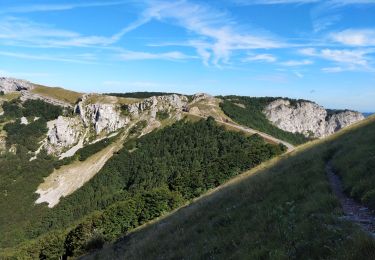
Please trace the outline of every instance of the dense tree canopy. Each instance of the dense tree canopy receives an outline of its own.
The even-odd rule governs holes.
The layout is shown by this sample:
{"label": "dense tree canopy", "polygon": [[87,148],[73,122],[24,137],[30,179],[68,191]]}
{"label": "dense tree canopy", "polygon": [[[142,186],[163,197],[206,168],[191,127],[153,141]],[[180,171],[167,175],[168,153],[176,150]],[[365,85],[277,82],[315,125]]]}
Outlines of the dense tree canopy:
{"label": "dense tree canopy", "polygon": [[[127,145],[110,159],[98,174],[80,189],[66,198],[62,198],[60,203],[51,210],[42,205],[32,206],[35,196],[27,200],[16,199],[21,208],[30,210],[23,216],[20,209],[11,209],[18,219],[3,218],[11,227],[22,221],[24,227],[15,233],[0,225],[0,230],[6,230],[11,237],[0,239],[0,245],[16,245],[18,241],[29,240],[24,246],[9,251],[21,256],[62,255],[78,255],[92,248],[99,247],[106,241],[110,241],[139,225],[175,208],[209,189],[217,186],[237,174],[283,152],[284,147],[265,143],[258,135],[247,137],[237,132],[229,132],[216,124],[213,118],[194,123],[183,121],[136,139],[131,139]],[[43,157],[32,162],[18,159],[20,164],[26,167],[17,174],[26,176],[26,168],[32,164],[40,167],[43,159],[44,167],[33,173],[39,180],[48,174],[56,163],[52,158]],[[34,192],[39,182],[33,181],[31,186],[24,181],[14,184],[16,189],[21,189],[28,184],[27,192]],[[10,156],[0,161],[5,166],[15,158]],[[16,197],[8,197],[7,200],[15,202]],[[4,182],[1,189],[10,188]],[[11,173],[5,172],[0,174],[7,176]],[[94,151],[97,147],[91,147]]]}

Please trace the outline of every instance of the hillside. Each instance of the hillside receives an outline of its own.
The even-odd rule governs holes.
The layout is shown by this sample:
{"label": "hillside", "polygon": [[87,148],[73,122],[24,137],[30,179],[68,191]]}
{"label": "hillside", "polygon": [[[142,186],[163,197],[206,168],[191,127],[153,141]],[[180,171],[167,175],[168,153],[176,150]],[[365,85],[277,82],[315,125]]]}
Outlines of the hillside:
{"label": "hillside", "polygon": [[223,101],[220,106],[224,113],[233,120],[238,123],[266,133],[295,145],[304,143],[312,139],[325,137],[337,131],[365,118],[361,113],[348,110],[332,110],[326,109],[313,102],[306,100],[297,100],[288,98],[272,97],[263,97],[257,98],[253,97],[231,96],[220,97]]}
{"label": "hillside", "polygon": [[[202,92],[191,96],[158,92],[145,92],[107,95],[78,93],[60,88],[51,88],[12,78],[0,78],[0,197],[0,258],[52,259],[60,257],[76,257],[114,241],[122,234],[168,213],[226,182],[235,176],[285,152],[291,152],[296,148],[287,140],[304,142],[308,140],[304,135],[283,131],[267,119],[261,108],[251,105],[260,103],[265,106],[278,98],[269,98],[265,103],[259,98],[241,97],[242,100],[252,100],[247,104],[234,103],[226,97],[214,97]],[[338,112],[341,116],[337,121],[353,123],[351,116]],[[241,109],[233,114],[225,108],[225,103]],[[359,198],[369,198],[365,191]],[[268,126],[277,132],[267,132]],[[356,190],[357,183],[351,182]]]}
{"label": "hillside", "polygon": [[[333,158],[333,162],[344,182],[349,195],[356,195],[353,191],[359,182],[357,176],[375,176],[373,167],[375,146],[375,116],[365,121],[338,133],[326,139],[302,146],[292,153],[270,161],[238,177],[211,193],[198,199],[194,203],[130,233],[113,245],[83,259],[181,259],[188,255],[190,258],[229,259],[227,258],[245,259],[375,259],[375,242],[356,225],[345,219],[338,200],[332,193],[325,170],[326,163]],[[368,194],[363,202],[373,205],[374,199],[369,188],[374,186],[373,178],[364,180],[367,185],[360,190]],[[347,156],[355,151],[355,156]]]}

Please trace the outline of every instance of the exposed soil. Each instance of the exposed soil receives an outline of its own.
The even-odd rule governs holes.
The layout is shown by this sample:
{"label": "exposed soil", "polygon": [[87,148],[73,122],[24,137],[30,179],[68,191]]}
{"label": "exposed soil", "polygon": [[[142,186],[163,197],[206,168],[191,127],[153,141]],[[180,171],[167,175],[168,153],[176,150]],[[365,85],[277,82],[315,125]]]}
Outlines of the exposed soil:
{"label": "exposed soil", "polygon": [[375,237],[375,213],[371,210],[365,206],[356,201],[352,198],[346,195],[343,190],[342,184],[340,178],[334,171],[332,166],[330,162],[326,166],[326,172],[328,176],[331,187],[334,193],[339,200],[341,204],[344,214],[344,219],[353,222],[357,224],[365,231]]}

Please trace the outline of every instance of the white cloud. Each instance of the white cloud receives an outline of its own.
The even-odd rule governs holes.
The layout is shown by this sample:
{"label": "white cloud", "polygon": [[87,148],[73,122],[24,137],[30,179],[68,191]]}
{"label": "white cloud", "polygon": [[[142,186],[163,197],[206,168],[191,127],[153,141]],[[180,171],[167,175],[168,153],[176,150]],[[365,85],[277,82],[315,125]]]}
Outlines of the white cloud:
{"label": "white cloud", "polygon": [[180,52],[176,51],[160,53],[156,53],[140,52],[124,50],[119,54],[120,59],[125,60],[175,60],[173,61],[180,60],[194,59],[198,57],[192,56],[190,56]]}
{"label": "white cloud", "polygon": [[314,48],[306,48],[299,51],[301,54],[309,56],[316,57],[330,61],[331,61],[339,65],[334,67],[324,68],[323,71],[330,72],[339,72],[347,70],[365,70],[367,71],[372,70],[371,65],[372,59],[367,55],[373,51],[369,50],[361,50],[335,49],[331,49],[325,48],[327,49],[318,50]]}
{"label": "white cloud", "polygon": [[3,8],[0,12],[0,13],[4,14],[5,13],[26,13],[39,12],[62,11],[69,10],[79,8],[96,7],[100,7],[118,5],[124,4],[130,2],[128,1],[105,1],[107,2],[102,2],[82,3],[78,3],[56,4],[36,4],[32,5],[16,6],[7,8]]}
{"label": "white cloud", "polygon": [[276,61],[277,59],[276,57],[270,54],[257,54],[259,55],[249,56],[243,59],[244,62],[255,61],[266,62],[271,63]]}
{"label": "white cloud", "polygon": [[313,29],[315,33],[322,31],[333,25],[339,21],[340,21],[341,17],[340,15],[330,15],[332,16],[328,16],[320,18],[315,19],[311,22],[313,22]]}
{"label": "white cloud", "polygon": [[306,59],[304,60],[291,60],[279,63],[281,64],[279,65],[286,66],[290,66],[290,67],[294,66],[298,66],[309,65],[313,64],[313,61]]}
{"label": "white cloud", "polygon": [[297,71],[293,71],[293,74],[299,78],[303,78],[305,76],[303,74]]}
{"label": "white cloud", "polygon": [[64,47],[99,47],[108,46],[116,43],[127,33],[148,22],[150,18],[141,16],[142,17],[122,29],[118,32],[108,37],[92,35],[86,36],[76,32],[57,28],[53,26],[46,24],[37,23],[27,19],[23,19],[15,17],[8,17],[0,18],[0,42],[6,45],[17,45],[33,47],[61,48]]}
{"label": "white cloud", "polygon": [[234,3],[244,5],[267,5],[288,4],[308,4],[319,3],[328,6],[336,7],[339,6],[358,4],[374,4],[375,2],[372,0],[232,0]]}
{"label": "white cloud", "polygon": [[346,45],[357,46],[375,46],[375,29],[363,29],[361,30],[349,29],[340,32],[332,33],[331,35],[331,39],[335,41]]}
{"label": "white cloud", "polygon": [[346,71],[351,69],[346,68],[345,70],[343,67],[325,67],[327,68],[322,68],[322,71],[328,73],[336,73]]}
{"label": "white cloud", "polygon": [[152,1],[142,16],[145,21],[148,16],[149,20],[154,19],[169,22],[182,27],[199,38],[200,45],[193,41],[190,42],[192,47],[196,48],[198,54],[200,54],[204,63],[208,64],[208,62],[218,66],[221,63],[228,63],[233,51],[238,50],[263,49],[278,48],[284,45],[278,41],[266,36],[242,31],[239,31],[237,24],[227,13],[217,11],[202,4],[190,3],[186,1],[169,2]]}

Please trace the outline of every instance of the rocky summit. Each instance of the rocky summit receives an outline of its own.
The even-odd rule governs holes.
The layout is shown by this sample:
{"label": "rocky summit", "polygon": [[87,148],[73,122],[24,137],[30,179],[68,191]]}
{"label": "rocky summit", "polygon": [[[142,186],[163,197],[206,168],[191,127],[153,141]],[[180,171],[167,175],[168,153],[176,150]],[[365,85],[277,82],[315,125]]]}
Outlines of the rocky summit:
{"label": "rocky summit", "polygon": [[308,137],[321,138],[329,135],[343,128],[363,119],[365,117],[360,113],[355,111],[343,110],[327,110],[321,106],[311,101],[302,101],[292,102],[286,99],[277,99],[266,106],[263,112],[270,121],[279,128],[286,131],[294,133],[301,133]]}

